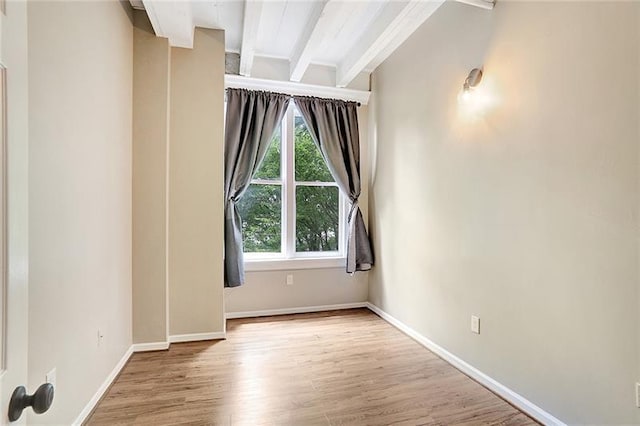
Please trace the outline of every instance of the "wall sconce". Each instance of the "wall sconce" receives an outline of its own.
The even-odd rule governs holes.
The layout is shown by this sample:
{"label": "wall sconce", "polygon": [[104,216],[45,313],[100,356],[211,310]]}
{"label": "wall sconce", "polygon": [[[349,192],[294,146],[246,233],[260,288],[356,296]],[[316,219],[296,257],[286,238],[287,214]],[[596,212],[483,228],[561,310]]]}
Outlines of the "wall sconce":
{"label": "wall sconce", "polygon": [[483,74],[482,70],[478,68],[473,68],[465,80],[463,85],[463,89],[461,95],[461,101],[468,101],[471,97],[474,88],[479,84],[482,79]]}

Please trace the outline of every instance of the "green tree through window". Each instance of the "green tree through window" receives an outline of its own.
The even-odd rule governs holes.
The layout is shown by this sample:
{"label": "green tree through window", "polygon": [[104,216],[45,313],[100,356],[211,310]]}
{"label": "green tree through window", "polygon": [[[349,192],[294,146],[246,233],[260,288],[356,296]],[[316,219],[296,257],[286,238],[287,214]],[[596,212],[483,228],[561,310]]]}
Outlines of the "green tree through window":
{"label": "green tree through window", "polygon": [[[295,115],[292,120],[285,118],[282,125],[273,137],[262,164],[254,176],[250,186],[238,205],[242,220],[244,253],[325,252],[337,252],[340,247],[340,226],[341,210],[340,193],[320,152],[313,140],[303,120],[299,115]],[[295,205],[295,218],[291,218],[295,232],[293,247],[287,250],[287,226],[283,221],[283,212],[292,212]],[[286,174],[286,165],[291,164],[282,153],[293,150],[288,154],[293,155],[294,170]],[[294,197],[286,197],[288,185],[294,185],[294,190],[287,192]],[[286,129],[286,123],[293,125],[293,129]]]}
{"label": "green tree through window", "polygon": [[319,150],[313,140],[301,116],[295,116],[295,176],[297,184],[296,189],[296,252],[311,252],[338,251],[339,201],[339,192],[337,186],[314,186],[314,182],[330,182],[334,181]]}
{"label": "green tree through window", "polygon": [[261,183],[252,183],[238,205],[239,211],[242,218],[243,242],[243,252],[261,252],[272,253],[281,251],[282,184],[281,179],[281,125],[275,132],[262,163],[253,178],[254,182],[261,181]]}

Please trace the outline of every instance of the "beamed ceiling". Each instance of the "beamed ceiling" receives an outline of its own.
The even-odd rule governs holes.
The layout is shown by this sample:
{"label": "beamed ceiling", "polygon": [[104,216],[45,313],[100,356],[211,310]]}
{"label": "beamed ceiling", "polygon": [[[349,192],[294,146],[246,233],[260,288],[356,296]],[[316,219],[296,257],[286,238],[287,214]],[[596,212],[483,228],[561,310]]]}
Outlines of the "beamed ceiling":
{"label": "beamed ceiling", "polygon": [[[251,76],[253,61],[256,56],[289,60],[289,81],[300,81],[310,63],[335,67],[337,87],[345,87],[361,72],[370,73],[443,4],[444,0],[321,0],[202,0],[198,1],[130,0],[134,8],[146,10],[157,36],[168,38],[171,46],[192,48],[194,27],[221,29],[225,31],[226,52],[240,54],[240,75]],[[493,2],[486,0],[457,0],[465,3],[487,9],[493,8]]]}

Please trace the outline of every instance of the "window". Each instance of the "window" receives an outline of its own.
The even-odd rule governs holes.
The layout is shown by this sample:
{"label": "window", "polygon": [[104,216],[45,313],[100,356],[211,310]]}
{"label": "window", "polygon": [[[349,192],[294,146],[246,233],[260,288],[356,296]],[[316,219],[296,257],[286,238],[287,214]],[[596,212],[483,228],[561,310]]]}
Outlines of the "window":
{"label": "window", "polygon": [[270,260],[308,260],[299,264],[309,264],[310,259],[325,259],[325,266],[337,266],[342,263],[333,264],[326,259],[340,259],[344,258],[345,236],[344,216],[346,203],[322,156],[297,109],[291,104],[269,146],[262,163],[256,172],[247,191],[237,205],[242,218],[244,253],[249,271],[252,262],[263,263]]}

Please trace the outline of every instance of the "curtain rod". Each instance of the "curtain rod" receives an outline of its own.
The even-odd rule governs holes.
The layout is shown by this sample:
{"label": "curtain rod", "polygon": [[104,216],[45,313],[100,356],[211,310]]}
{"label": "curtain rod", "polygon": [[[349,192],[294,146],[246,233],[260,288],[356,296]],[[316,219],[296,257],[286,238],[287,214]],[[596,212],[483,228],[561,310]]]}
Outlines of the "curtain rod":
{"label": "curtain rod", "polygon": [[280,93],[291,96],[305,96],[316,97],[322,99],[332,99],[355,102],[364,105],[368,104],[371,92],[367,90],[361,90],[329,86],[325,86],[287,81],[264,79],[225,74],[225,88],[237,88]]}
{"label": "curtain rod", "polygon": [[243,88],[227,87],[225,90],[225,100],[226,98],[226,89],[236,89],[247,90],[257,92],[264,92],[282,95],[287,96],[292,101],[296,96],[301,97],[313,98],[316,99],[326,101],[351,102],[355,102],[358,108],[362,105],[361,102],[357,101],[341,99],[329,98],[325,98],[316,96],[302,95],[291,95],[284,93],[267,90],[247,89]]}
{"label": "curtain rod", "polygon": [[[299,95],[299,97],[304,97],[317,99],[325,101],[329,101],[348,102],[354,102],[359,108],[362,104],[358,101],[339,99],[331,98],[326,98],[315,96]],[[295,96],[296,95],[291,95],[283,94],[289,97],[289,99],[293,100]]]}

